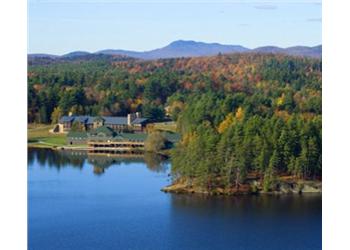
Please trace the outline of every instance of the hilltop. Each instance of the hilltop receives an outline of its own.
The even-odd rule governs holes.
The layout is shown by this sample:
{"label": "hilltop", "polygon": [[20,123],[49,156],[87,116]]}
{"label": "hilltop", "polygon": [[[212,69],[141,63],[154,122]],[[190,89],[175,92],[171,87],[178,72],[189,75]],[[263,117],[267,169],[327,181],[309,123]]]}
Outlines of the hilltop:
{"label": "hilltop", "polygon": [[119,49],[106,49],[97,51],[92,53],[84,51],[74,51],[61,56],[48,54],[29,54],[28,56],[30,60],[41,58],[49,58],[52,60],[64,60],[78,58],[82,59],[85,55],[88,58],[94,55],[123,56],[138,59],[148,60],[166,58],[192,57],[209,56],[220,54],[224,54],[245,53],[249,52],[256,53],[267,53],[280,54],[318,58],[322,57],[322,45],[312,47],[304,46],[296,46],[285,48],[274,46],[267,46],[250,49],[240,45],[226,45],[218,43],[209,43],[186,40],[177,40],[164,47],[146,51],[135,51]]}

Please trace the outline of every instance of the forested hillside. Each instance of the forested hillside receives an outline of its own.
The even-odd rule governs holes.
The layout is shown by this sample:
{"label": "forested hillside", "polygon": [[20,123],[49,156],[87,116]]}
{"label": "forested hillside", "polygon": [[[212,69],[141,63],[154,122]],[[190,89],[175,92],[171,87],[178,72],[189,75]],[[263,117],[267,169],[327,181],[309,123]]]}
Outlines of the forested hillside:
{"label": "forested hillside", "polygon": [[28,121],[44,123],[56,122],[61,115],[70,112],[77,114],[104,115],[124,115],[131,111],[141,111],[143,116],[155,119],[164,119],[166,106],[173,120],[178,120],[178,128],[182,135],[182,140],[173,152],[173,168],[174,174],[202,180],[204,185],[209,185],[211,180],[217,176],[224,176],[219,180],[228,185],[238,184],[244,180],[248,172],[254,171],[264,175],[264,182],[267,189],[276,174],[286,172],[301,178],[313,178],[321,175],[321,86],[322,60],[279,55],[235,54],[209,57],[166,59],[146,61],[125,58],[117,60],[106,57],[99,57],[89,60],[74,60],[55,63],[30,63],[28,70]]}

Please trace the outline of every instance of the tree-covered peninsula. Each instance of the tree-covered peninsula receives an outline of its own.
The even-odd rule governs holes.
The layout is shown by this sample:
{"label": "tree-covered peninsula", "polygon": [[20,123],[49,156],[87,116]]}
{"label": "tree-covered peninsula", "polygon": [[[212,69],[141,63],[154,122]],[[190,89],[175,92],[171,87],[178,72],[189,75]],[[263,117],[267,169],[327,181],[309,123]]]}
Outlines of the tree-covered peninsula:
{"label": "tree-covered peninsula", "polygon": [[30,61],[28,69],[28,122],[55,123],[61,115],[69,113],[95,115],[124,115],[130,112],[140,111],[145,117],[156,120],[169,116],[177,122],[177,128],[183,137],[171,154],[174,185],[166,190],[197,191],[231,193],[281,190],[287,183],[294,190],[303,189],[299,186],[311,180],[320,180],[322,175],[322,121],[321,88],[322,63],[320,59],[279,55],[248,54],[220,55],[209,57],[166,59],[148,61],[110,56],[79,57],[75,60],[58,61],[38,59]]}

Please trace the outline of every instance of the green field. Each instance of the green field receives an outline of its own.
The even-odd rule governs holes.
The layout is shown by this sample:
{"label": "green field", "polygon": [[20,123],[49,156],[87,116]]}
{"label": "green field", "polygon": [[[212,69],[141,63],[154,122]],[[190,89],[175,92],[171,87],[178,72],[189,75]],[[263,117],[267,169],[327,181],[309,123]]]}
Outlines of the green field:
{"label": "green field", "polygon": [[28,143],[32,146],[36,146],[43,147],[47,146],[52,147],[59,146],[63,146],[67,145],[66,142],[66,135],[64,134],[53,134],[49,133],[49,129],[51,129],[52,125],[35,124],[32,124],[28,125]]}

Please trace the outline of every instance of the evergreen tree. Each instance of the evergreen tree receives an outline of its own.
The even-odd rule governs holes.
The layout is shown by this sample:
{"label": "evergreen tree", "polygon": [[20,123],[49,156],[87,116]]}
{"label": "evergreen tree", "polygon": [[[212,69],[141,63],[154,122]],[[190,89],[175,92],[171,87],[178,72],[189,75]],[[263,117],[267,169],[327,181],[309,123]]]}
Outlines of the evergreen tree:
{"label": "evergreen tree", "polygon": [[269,162],[269,165],[265,172],[264,176],[263,189],[265,191],[269,191],[273,186],[275,182],[276,169],[277,169],[279,161],[278,154],[276,150],[274,150]]}

